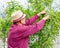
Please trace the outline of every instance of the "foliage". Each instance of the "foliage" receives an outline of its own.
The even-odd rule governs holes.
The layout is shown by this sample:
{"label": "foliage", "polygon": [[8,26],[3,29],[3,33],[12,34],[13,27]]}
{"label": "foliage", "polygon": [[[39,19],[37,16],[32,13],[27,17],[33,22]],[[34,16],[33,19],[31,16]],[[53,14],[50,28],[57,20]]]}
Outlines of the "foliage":
{"label": "foliage", "polygon": [[[46,11],[47,9],[47,14],[50,16],[50,20],[46,21],[44,28],[37,33],[31,36],[30,39],[30,46],[29,44],[30,48],[51,48],[53,45],[53,43],[56,38],[58,34],[58,32],[60,25],[59,26],[60,21],[59,23],[60,17],[59,19],[60,13],[59,15],[60,12],[54,12],[51,8],[51,6],[52,0],[47,0],[49,1],[45,0],[47,1],[43,0],[29,0],[31,8],[32,8],[32,12],[35,14],[45,9],[46,8],[47,8]],[[47,15],[41,15],[39,19],[41,19],[45,16]],[[30,9],[30,8],[29,7],[29,9]],[[31,13],[31,12],[30,11],[30,13]],[[33,43],[33,41],[34,41],[34,42]]]}
{"label": "foliage", "polygon": [[[27,18],[31,17],[31,16],[36,14],[40,12],[46,8],[49,8],[45,10],[47,10],[47,14],[49,14],[50,18],[48,21],[46,21],[45,25],[42,30],[41,30],[35,34],[31,36],[30,35],[29,41],[30,39],[29,44],[29,48],[51,48],[53,45],[53,43],[56,38],[58,34],[58,32],[60,25],[59,26],[60,22],[59,20],[60,20],[59,16],[60,18],[60,13],[59,15],[60,12],[56,12],[58,11],[54,12],[51,8],[51,6],[52,0],[28,0],[28,4],[29,2],[28,7],[27,9],[24,9],[20,6],[22,5],[18,5],[20,4],[16,1],[14,1],[8,2],[8,5],[5,10],[5,15],[6,13],[5,19],[1,19],[0,29],[1,27],[0,31],[1,29],[0,34],[1,36],[3,33],[4,37],[3,39],[7,37],[7,35],[9,28],[11,24],[10,20],[11,18],[10,17],[13,12],[17,10],[20,10],[28,16],[26,16]],[[42,15],[39,17],[39,21],[41,19],[45,16],[47,15]]]}

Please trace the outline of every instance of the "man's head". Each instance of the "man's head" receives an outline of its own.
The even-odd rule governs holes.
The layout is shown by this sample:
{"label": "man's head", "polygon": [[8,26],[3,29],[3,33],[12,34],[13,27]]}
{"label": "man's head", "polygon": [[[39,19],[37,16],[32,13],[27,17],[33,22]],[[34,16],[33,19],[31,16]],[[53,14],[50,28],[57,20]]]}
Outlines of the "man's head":
{"label": "man's head", "polygon": [[27,15],[23,14],[19,9],[19,11],[13,12],[11,16],[11,22],[16,23],[25,24],[25,16]]}

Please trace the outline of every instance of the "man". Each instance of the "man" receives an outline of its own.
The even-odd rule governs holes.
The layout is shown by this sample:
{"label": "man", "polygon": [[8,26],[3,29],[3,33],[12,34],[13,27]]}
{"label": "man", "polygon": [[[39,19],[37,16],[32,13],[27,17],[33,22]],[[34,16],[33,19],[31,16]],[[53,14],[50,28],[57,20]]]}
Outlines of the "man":
{"label": "man", "polygon": [[45,23],[45,21],[49,19],[49,16],[47,16],[43,18],[38,22],[36,24],[32,24],[40,17],[41,14],[46,14],[46,11],[43,11],[37,14],[26,20],[25,16],[27,16],[21,12],[21,11],[18,11],[14,12],[11,16],[11,22],[13,23],[10,28],[8,34],[8,48],[28,48],[28,42],[29,36],[33,35],[34,34],[43,28],[43,27]]}

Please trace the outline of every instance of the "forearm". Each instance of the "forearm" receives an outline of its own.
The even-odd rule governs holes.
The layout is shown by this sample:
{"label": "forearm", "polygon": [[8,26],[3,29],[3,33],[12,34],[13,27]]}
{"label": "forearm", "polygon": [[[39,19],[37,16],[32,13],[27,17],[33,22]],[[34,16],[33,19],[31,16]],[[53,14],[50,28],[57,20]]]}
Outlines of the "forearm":
{"label": "forearm", "polygon": [[26,24],[29,25],[33,24],[38,18],[40,16],[37,15],[35,15],[30,18],[26,20]]}

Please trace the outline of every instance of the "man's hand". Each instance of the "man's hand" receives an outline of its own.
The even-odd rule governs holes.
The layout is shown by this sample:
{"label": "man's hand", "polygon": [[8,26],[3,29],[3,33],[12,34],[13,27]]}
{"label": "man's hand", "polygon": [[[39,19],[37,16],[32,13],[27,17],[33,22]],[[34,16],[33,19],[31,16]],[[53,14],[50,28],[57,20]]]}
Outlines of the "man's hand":
{"label": "man's hand", "polygon": [[44,10],[40,13],[42,14],[46,14],[46,10]]}
{"label": "man's hand", "polygon": [[46,14],[46,10],[44,10],[36,15],[40,16],[42,14]]}
{"label": "man's hand", "polygon": [[49,16],[45,16],[43,19],[43,20],[47,20],[50,19]]}

